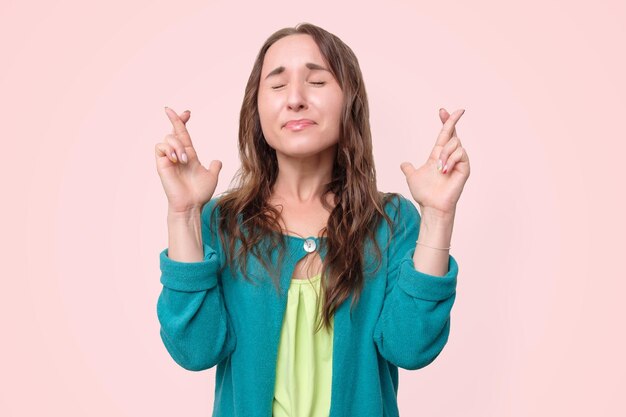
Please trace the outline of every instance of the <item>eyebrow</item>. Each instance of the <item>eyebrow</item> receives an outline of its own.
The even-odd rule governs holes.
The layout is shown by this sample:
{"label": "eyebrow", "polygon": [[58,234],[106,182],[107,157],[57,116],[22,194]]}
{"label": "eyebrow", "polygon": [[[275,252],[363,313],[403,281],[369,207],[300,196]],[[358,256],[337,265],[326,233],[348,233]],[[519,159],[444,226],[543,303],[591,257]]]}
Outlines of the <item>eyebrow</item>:
{"label": "eyebrow", "polygon": [[[321,70],[330,72],[328,69],[323,66],[321,66],[317,64],[308,62],[305,65],[308,69],[313,70]],[[266,79],[270,77],[271,76],[279,74],[285,71],[285,67],[283,66],[279,66],[270,72],[265,78]]]}

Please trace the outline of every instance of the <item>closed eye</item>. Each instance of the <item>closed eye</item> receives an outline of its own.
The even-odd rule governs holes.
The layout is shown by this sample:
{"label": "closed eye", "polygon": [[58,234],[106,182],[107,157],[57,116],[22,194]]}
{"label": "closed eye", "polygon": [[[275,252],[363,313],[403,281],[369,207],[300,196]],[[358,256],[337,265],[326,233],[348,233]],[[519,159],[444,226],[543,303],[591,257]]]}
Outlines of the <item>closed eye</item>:
{"label": "closed eye", "polygon": [[[317,85],[321,86],[326,84],[327,83],[322,81],[320,82],[311,82],[311,84]],[[284,86],[285,85],[279,85],[277,86],[272,86],[271,88],[275,90],[280,88]]]}

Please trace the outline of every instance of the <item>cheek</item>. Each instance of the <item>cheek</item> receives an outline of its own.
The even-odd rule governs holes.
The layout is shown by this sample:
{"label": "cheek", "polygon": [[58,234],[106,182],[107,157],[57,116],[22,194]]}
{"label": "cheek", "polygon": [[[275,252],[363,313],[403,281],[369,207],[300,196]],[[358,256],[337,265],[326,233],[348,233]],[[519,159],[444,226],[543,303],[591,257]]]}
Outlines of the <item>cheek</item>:
{"label": "cheek", "polygon": [[334,94],[329,99],[329,100],[332,104],[331,106],[333,110],[334,118],[337,120],[341,120],[341,116],[343,105],[343,95],[340,89],[334,92]]}
{"label": "cheek", "polygon": [[276,117],[276,109],[274,104],[265,97],[259,96],[257,103],[257,107],[259,114],[260,119],[269,122],[271,119]]}
{"label": "cheek", "polygon": [[333,120],[334,120],[337,127],[338,129],[342,118],[342,111],[343,107],[342,105],[342,101],[338,101],[334,103],[333,104]]}
{"label": "cheek", "polygon": [[260,98],[257,102],[257,109],[262,132],[266,142],[272,147],[273,141],[274,131],[272,111],[267,105],[267,103],[264,103]]}
{"label": "cheek", "polygon": [[264,105],[261,103],[259,103],[257,108],[261,125],[261,126],[264,130],[268,128],[270,123],[271,118],[269,109]]}

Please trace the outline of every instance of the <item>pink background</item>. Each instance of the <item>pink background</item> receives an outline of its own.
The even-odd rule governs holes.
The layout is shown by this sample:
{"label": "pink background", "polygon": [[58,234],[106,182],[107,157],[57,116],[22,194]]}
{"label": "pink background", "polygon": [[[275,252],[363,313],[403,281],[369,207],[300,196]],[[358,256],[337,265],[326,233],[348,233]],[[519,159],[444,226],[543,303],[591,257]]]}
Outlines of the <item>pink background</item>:
{"label": "pink background", "polygon": [[0,416],[208,416],[212,410],[215,368],[194,374],[173,363],[160,340],[155,304],[160,290],[158,253],[167,246],[166,199],[155,168],[154,147],[171,128],[162,106],[193,111],[188,126],[203,164],[218,158],[224,163],[217,192],[225,191],[238,166],[236,142],[239,111],[245,85],[259,47],[274,30],[308,21],[335,33],[354,50],[359,59],[369,95],[379,189],[410,195],[399,163],[423,164],[441,126],[437,110],[466,108],[456,130],[470,157],[472,173],[459,202],[451,252],[459,260],[460,272],[449,343],[434,364],[417,371],[400,370],[399,406],[403,416],[626,416],[623,397],[626,368],[624,244],[624,146],[626,4],[622,1],[429,1],[347,2],[110,1],[106,2],[3,0],[0,4],[0,115],[2,122],[2,289],[0,293],[1,359]]}

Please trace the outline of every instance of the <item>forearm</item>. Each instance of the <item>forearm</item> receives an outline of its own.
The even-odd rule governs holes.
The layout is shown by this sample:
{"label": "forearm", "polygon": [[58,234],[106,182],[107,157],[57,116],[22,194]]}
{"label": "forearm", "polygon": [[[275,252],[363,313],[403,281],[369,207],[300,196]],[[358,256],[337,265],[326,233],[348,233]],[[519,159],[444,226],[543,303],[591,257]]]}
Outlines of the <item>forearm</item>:
{"label": "forearm", "polygon": [[432,215],[423,209],[419,232],[419,236],[415,239],[422,244],[416,244],[413,258],[415,270],[434,276],[443,276],[448,272],[449,250],[433,249],[436,248],[447,248],[450,246],[454,220],[454,215],[442,217],[437,215]]}
{"label": "forearm", "polygon": [[201,210],[196,210],[186,213],[168,213],[167,224],[168,222],[168,257],[173,260],[181,262],[201,262],[204,258],[204,254],[201,227]]}

